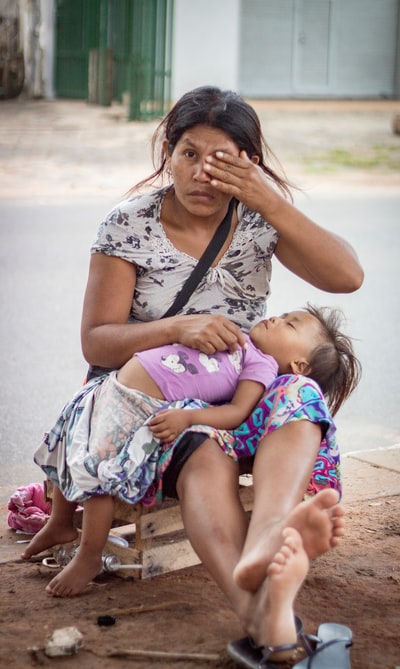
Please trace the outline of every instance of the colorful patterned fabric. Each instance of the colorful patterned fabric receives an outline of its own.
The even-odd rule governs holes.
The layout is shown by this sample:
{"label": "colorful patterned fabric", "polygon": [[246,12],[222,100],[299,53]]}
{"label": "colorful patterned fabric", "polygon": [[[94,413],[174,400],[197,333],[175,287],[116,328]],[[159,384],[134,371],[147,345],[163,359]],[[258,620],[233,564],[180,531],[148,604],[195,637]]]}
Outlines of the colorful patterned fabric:
{"label": "colorful patterned fabric", "polygon": [[[63,409],[54,427],[45,437],[35,454],[35,461],[61,490],[66,499],[80,503],[92,496],[102,494],[115,495],[129,503],[141,502],[147,505],[161,503],[163,497],[162,482],[163,475],[171,460],[173,452],[182,435],[173,444],[161,444],[152,435],[147,423],[158,409],[167,405],[135,391],[122,392],[123,386],[115,382],[115,373],[97,378],[85,385]],[[318,385],[306,377],[287,375],[276,378],[247,421],[232,431],[219,430],[206,426],[195,426],[184,432],[201,432],[215,439],[223,451],[234,460],[254,455],[263,436],[292,421],[307,420],[321,425],[323,437],[312,475],[305,494],[310,497],[326,486],[341,491],[340,458],[335,435],[335,427]],[[196,408],[208,405],[195,399],[171,403],[167,406],[181,408]],[[101,428],[92,423],[95,406],[102,416]],[[113,435],[107,427],[108,417],[103,411],[105,406],[110,413]],[[115,415],[119,415],[119,428],[115,431]],[[93,432],[103,435],[101,442]]]}
{"label": "colorful patterned fabric", "polygon": [[[148,397],[142,393],[128,389],[117,382],[115,371],[89,382],[78,391],[72,400],[64,407],[51,431],[46,434],[33,459],[59,488],[67,500],[80,503],[95,495],[113,495],[131,504],[146,498],[147,490],[156,479],[159,460],[164,448],[153,436],[147,422],[160,409],[169,406],[183,409],[187,405],[194,409],[205,405],[196,401],[167,403]],[[151,496],[150,503],[157,501]]]}
{"label": "colorful patterned fabric", "polygon": [[[277,378],[247,420],[234,430],[229,431],[219,430],[205,426],[194,426],[185,431],[205,433],[216,440],[222,449],[233,459],[254,456],[262,437],[290,422],[304,420],[321,425],[323,437],[309,484],[305,493],[305,497],[313,496],[320,490],[327,487],[334,488],[342,495],[342,485],[339,449],[336,440],[336,429],[319,386],[312,380],[306,377],[294,375],[282,375]],[[156,495],[159,501],[162,497],[162,476],[172,458],[172,450],[182,437],[182,434],[172,446],[164,445],[159,458],[156,480],[146,496],[150,499],[151,495]]]}

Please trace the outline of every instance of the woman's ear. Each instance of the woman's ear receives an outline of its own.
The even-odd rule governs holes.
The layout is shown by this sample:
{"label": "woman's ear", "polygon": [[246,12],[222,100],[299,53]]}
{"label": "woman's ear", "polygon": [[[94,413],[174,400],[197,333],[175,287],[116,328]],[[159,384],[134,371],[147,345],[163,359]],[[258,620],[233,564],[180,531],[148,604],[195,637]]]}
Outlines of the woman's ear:
{"label": "woman's ear", "polygon": [[170,164],[172,152],[171,149],[171,145],[169,145],[168,140],[164,139],[162,143],[162,149],[164,154],[166,169],[169,174],[170,174]]}
{"label": "woman's ear", "polygon": [[304,358],[299,358],[301,359],[294,360],[289,363],[289,366],[293,374],[303,375],[306,376],[310,373],[311,369],[309,362]]}
{"label": "woman's ear", "polygon": [[258,165],[260,161],[260,160],[259,156],[255,154],[251,158],[251,162],[253,162],[253,163]]}
{"label": "woman's ear", "polygon": [[166,160],[170,159],[170,158],[172,154],[172,147],[169,143],[167,139],[164,139],[162,143],[162,149]]}

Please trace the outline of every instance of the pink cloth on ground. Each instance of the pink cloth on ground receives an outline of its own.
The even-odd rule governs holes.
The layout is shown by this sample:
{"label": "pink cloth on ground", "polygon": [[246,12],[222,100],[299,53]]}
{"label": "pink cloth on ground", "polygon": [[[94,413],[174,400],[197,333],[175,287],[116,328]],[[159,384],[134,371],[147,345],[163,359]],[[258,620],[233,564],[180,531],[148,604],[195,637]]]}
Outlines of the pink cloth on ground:
{"label": "pink cloth on ground", "polygon": [[26,486],[21,486],[13,493],[8,502],[8,524],[10,528],[28,533],[37,533],[45,524],[51,512],[51,503],[45,500],[45,496],[44,485],[39,483],[33,483]]}

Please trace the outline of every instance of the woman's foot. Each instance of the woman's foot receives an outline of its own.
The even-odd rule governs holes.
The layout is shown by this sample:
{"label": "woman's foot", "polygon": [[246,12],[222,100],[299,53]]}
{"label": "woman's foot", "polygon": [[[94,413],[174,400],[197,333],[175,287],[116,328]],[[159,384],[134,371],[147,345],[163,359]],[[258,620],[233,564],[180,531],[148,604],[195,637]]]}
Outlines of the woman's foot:
{"label": "woman's foot", "polygon": [[46,592],[51,595],[59,597],[69,597],[77,595],[83,592],[87,586],[102,570],[102,558],[101,554],[85,554],[79,549],[71,561],[61,572],[50,581],[46,588]]}
{"label": "woman's foot", "polygon": [[[304,549],[302,540],[298,531],[289,527],[282,531],[283,542],[280,548],[271,561],[267,570],[267,576],[258,592],[253,595],[248,620],[246,626],[247,631],[258,644],[269,647],[274,647],[286,644],[297,644],[297,633],[293,607],[296,595],[308,572],[309,566],[309,559]],[[288,659],[293,653],[293,649],[271,654],[271,661]]]}
{"label": "woman's foot", "polygon": [[320,491],[315,497],[298,504],[285,519],[263,528],[258,528],[251,535],[255,537],[253,542],[249,541],[244,550],[241,558],[234,571],[234,579],[238,586],[246,590],[256,592],[263,582],[269,564],[274,553],[281,544],[282,540],[282,530],[286,527],[292,527],[300,533],[305,551],[309,558],[313,559],[326,552],[338,544],[344,533],[344,509],[338,505],[339,497],[337,491],[330,489]]}
{"label": "woman's foot", "polygon": [[76,529],[72,524],[62,525],[54,523],[51,519],[46,524],[32,539],[24,551],[21,555],[22,559],[27,560],[31,558],[32,556],[40,553],[45,550],[49,549],[56,545],[72,542],[78,537],[78,533]]}

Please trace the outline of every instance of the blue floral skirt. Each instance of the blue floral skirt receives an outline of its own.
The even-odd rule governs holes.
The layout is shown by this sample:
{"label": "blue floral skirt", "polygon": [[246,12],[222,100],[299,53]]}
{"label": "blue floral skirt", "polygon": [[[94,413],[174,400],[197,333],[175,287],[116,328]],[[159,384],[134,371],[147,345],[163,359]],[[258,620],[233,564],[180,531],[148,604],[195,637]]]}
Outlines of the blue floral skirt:
{"label": "blue floral skirt", "polygon": [[[176,447],[183,435],[189,432],[199,432],[214,438],[224,452],[235,460],[254,455],[261,438],[289,422],[304,420],[321,425],[323,437],[305,495],[310,496],[327,487],[336,488],[341,495],[340,457],[335,435],[335,427],[320,389],[314,381],[303,376],[287,375],[277,377],[248,419],[233,431],[220,430],[202,425],[193,426],[187,430],[173,443],[165,444],[154,438],[148,424],[154,414],[161,408],[190,408],[208,406],[202,401],[189,399],[168,403],[149,398],[141,393],[124,388],[116,379],[115,372],[92,379],[76,393],[72,400],[64,407],[51,431],[47,433],[35,454],[35,461],[60,489],[66,499],[80,503],[92,496],[104,494],[117,496],[122,500],[133,504],[139,501],[150,506],[161,502],[163,497],[162,480]],[[111,416],[109,425],[107,415]]]}

